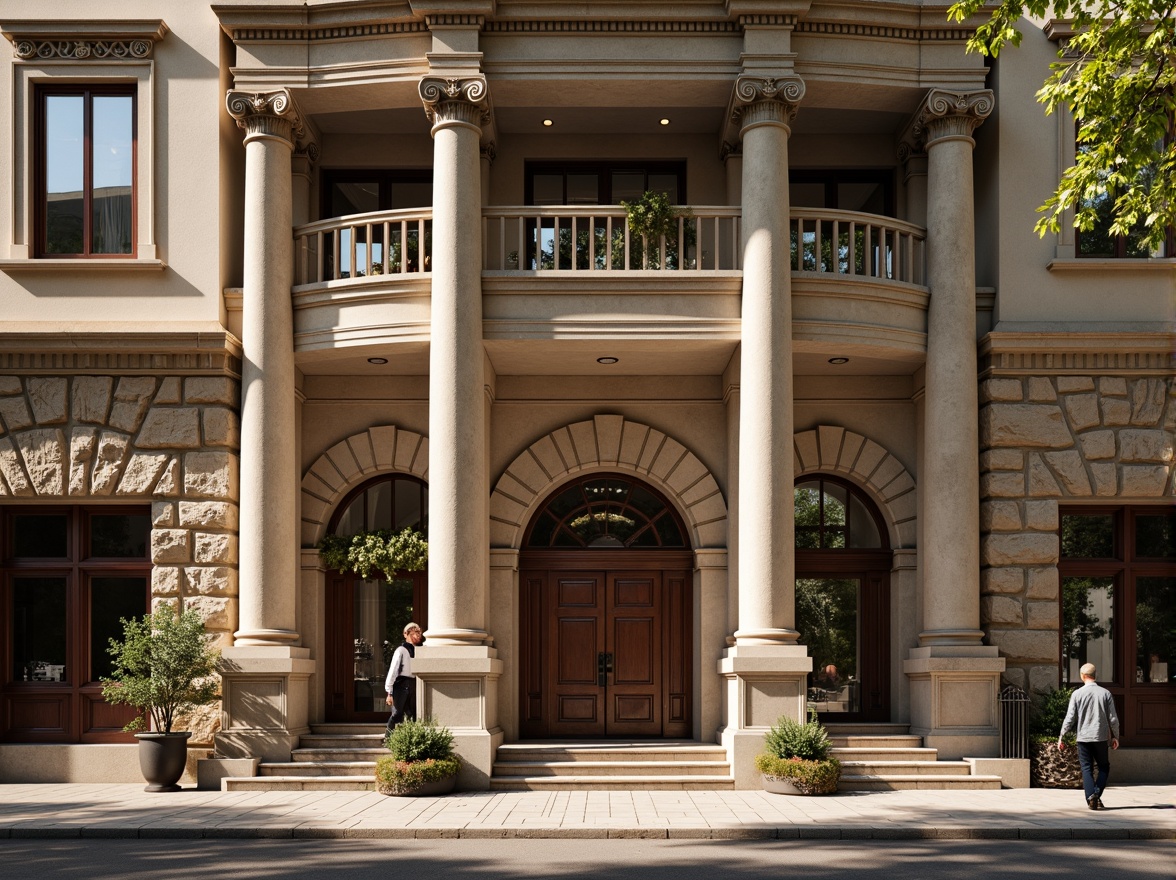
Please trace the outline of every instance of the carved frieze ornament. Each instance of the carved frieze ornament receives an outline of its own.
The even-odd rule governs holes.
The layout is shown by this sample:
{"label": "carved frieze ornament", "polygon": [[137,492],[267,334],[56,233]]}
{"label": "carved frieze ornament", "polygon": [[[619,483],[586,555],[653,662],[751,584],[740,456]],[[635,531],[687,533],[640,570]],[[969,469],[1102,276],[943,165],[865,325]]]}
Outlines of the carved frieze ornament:
{"label": "carved frieze ornament", "polygon": [[284,141],[293,149],[296,139],[304,137],[305,131],[303,120],[288,89],[269,92],[228,91],[226,102],[228,112],[236,121],[238,126],[246,131],[245,143],[258,138],[272,138]]}
{"label": "carved frieze ornament", "polygon": [[734,88],[731,104],[731,120],[741,132],[754,125],[769,124],[788,125],[796,115],[799,103],[805,92],[805,82],[797,75],[776,78],[744,75],[737,78]]}
{"label": "carved frieze ornament", "polygon": [[121,40],[47,40],[19,39],[14,44],[14,54],[22,60],[36,59],[103,60],[137,60],[150,58],[154,47],[154,41],[145,39]]}
{"label": "carved frieze ornament", "polygon": [[972,142],[972,133],[991,113],[994,107],[994,96],[991,90],[968,92],[951,92],[933,88],[913,117],[903,141],[908,142],[913,152],[924,152],[936,142],[949,139],[964,139]]}
{"label": "carved frieze ornament", "polygon": [[431,124],[435,127],[454,124],[470,126],[479,130],[490,123],[491,113],[487,83],[484,77],[457,77],[427,76],[419,83],[419,94],[423,103],[425,112]]}

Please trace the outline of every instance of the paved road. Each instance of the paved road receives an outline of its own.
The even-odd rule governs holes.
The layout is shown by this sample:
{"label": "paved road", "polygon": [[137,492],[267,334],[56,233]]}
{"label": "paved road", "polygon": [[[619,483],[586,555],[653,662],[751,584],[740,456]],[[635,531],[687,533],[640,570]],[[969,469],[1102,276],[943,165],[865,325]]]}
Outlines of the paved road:
{"label": "paved road", "polygon": [[175,880],[224,875],[239,880],[351,880],[390,877],[429,880],[514,880],[518,878],[682,880],[735,880],[752,877],[873,880],[1042,880],[1095,877],[1119,880],[1172,880],[1176,875],[1176,844],[1169,841],[837,841],[497,840],[157,840],[13,840],[0,840],[0,875],[7,880],[66,880],[117,877],[121,880]]}

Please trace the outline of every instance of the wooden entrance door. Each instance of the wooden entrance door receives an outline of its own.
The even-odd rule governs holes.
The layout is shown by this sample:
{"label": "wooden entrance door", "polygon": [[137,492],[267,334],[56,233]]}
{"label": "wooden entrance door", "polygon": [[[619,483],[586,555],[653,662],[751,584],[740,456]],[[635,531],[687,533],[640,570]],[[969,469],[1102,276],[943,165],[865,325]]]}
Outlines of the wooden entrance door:
{"label": "wooden entrance door", "polygon": [[521,690],[523,712],[522,735],[530,737],[610,737],[655,738],[689,736],[690,629],[691,583],[687,570],[639,569],[526,571],[521,575],[523,639]]}

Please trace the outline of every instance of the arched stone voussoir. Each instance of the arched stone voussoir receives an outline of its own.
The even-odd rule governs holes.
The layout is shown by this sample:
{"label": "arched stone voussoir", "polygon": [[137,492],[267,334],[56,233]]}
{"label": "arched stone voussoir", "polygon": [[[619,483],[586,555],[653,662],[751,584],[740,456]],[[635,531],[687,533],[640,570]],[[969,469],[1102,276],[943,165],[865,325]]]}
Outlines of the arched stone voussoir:
{"label": "arched stone voussoir", "polygon": [[301,538],[303,546],[314,546],[324,536],[332,513],[345,496],[357,485],[373,475],[399,473],[414,476],[427,483],[428,459],[428,440],[423,435],[391,425],[373,427],[344,439],[330,447],[304,472],[301,484],[302,505]]}
{"label": "arched stone voussoir", "polygon": [[657,488],[675,505],[689,530],[693,549],[725,546],[727,530],[727,508],[717,482],[697,456],[680,442],[651,427],[614,415],[597,415],[593,419],[566,425],[534,441],[513,460],[498,480],[491,495],[491,546],[519,550],[526,526],[542,501],[572,476],[586,472],[615,472],[635,474]]}

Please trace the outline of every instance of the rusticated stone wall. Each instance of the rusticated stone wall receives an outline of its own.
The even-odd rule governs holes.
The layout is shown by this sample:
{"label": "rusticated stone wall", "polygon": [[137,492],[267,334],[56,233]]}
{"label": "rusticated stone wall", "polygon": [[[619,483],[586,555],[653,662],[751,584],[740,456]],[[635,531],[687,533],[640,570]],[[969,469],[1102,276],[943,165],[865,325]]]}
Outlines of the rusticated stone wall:
{"label": "rusticated stone wall", "polygon": [[1176,494],[1173,448],[1176,429],[1176,385],[1171,378],[1128,378],[1117,376],[1032,376],[1021,378],[991,378],[981,384],[981,620],[990,640],[1008,660],[1005,680],[1039,693],[1058,684],[1060,610],[1059,581],[1059,506],[1081,500],[1111,504],[1159,502]]}
{"label": "rusticated stone wall", "polygon": [[[153,525],[151,543],[153,604],[178,601],[200,613],[223,645],[229,645],[238,620],[238,518],[239,382],[226,376],[101,376],[0,377],[0,503],[55,499],[65,504],[133,499],[151,503]],[[219,723],[219,708],[192,719],[193,743],[209,742]]]}

